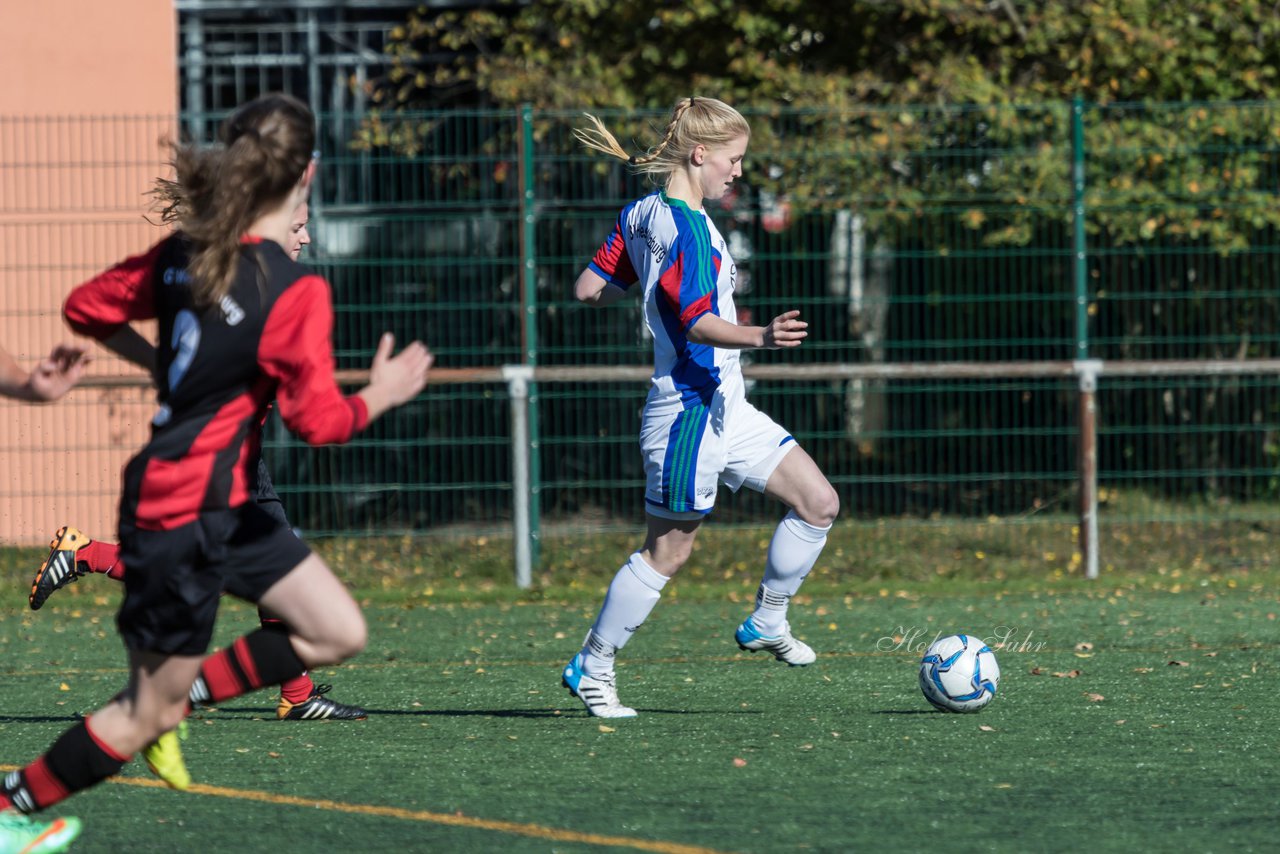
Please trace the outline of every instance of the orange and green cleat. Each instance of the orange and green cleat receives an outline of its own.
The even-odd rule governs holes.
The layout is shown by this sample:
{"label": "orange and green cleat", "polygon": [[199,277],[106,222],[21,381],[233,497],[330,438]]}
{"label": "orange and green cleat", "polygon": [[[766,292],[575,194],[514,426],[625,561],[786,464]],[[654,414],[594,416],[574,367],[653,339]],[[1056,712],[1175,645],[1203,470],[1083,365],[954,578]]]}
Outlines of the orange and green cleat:
{"label": "orange and green cleat", "polygon": [[81,831],[81,823],[78,818],[66,817],[43,821],[24,815],[14,810],[0,811],[0,854],[53,854],[57,852],[65,852]]}

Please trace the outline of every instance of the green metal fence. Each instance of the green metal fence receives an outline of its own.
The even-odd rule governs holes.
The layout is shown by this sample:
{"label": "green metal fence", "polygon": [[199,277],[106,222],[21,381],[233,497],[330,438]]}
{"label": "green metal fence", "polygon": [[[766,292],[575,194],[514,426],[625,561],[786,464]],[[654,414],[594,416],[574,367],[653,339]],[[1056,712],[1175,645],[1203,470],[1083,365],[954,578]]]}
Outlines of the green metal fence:
{"label": "green metal fence", "polygon": [[[800,352],[751,354],[758,364],[995,361],[1264,358],[1273,355],[1275,239],[1269,217],[1257,218],[1274,200],[1275,126],[1273,105],[1052,106],[881,110],[838,115],[779,111],[751,114],[755,135],[742,191],[718,217],[745,274],[740,303],[758,321],[794,305],[814,323],[814,338]],[[526,111],[401,117],[422,150],[411,158],[350,150],[358,126],[330,127],[338,149],[326,155],[320,258],[332,231],[404,227],[395,250],[382,243],[372,264],[385,287],[387,266],[416,278],[400,299],[381,295],[351,312],[370,320],[369,303],[385,305],[397,323],[414,316],[446,365],[632,365],[647,361],[637,305],[595,313],[568,300],[570,285],[624,202],[646,188],[622,166],[584,153],[569,135],[580,115]],[[801,436],[845,493],[850,515],[1014,514],[1061,501],[1075,486],[1076,389],[1072,382],[780,382],[757,385],[756,398]],[[1103,481],[1142,484],[1174,497],[1272,498],[1268,380],[1103,381],[1101,443]],[[534,485],[547,520],[635,520],[639,507],[633,428],[642,390],[633,383],[538,388],[535,399],[541,473]],[[1203,459],[1203,447],[1225,445],[1236,460],[1193,488],[1167,461]],[[605,114],[623,138],[650,138],[662,115]],[[721,515],[731,520],[754,518],[754,503],[736,500]],[[331,274],[340,283],[353,261],[332,259]],[[1133,180],[1143,169],[1176,188]],[[354,349],[366,353],[376,329],[369,327]],[[1230,176],[1248,168],[1244,185]]]}
{"label": "green metal fence", "polygon": [[[1042,525],[1062,567],[1077,547],[1082,451],[1095,452],[1104,566],[1136,525],[1256,525],[1277,510],[1277,328],[1277,104],[1096,105],[1056,103],[1021,107],[894,108],[832,113],[775,109],[747,111],[754,133],[743,180],[714,215],[740,269],[739,307],[753,323],[798,307],[811,323],[811,338],[800,351],[750,353],[753,401],[792,430],[841,492],[845,518],[867,526],[996,525],[1012,540],[1028,525]],[[572,302],[572,283],[626,201],[647,189],[624,165],[585,152],[571,137],[581,113],[522,110],[322,117],[322,160],[312,208],[314,241],[308,259],[332,281],[337,307],[336,341],[340,368],[363,369],[382,330],[426,340],[435,352],[440,383],[346,448],[307,449],[273,424],[267,451],[281,492],[298,526],[318,534],[395,530],[511,532],[519,500],[511,485],[527,464],[533,542],[554,532],[642,525],[642,473],[635,432],[647,384],[633,369],[651,360],[636,303],[593,311]],[[528,457],[513,452],[511,388],[499,370],[512,364],[538,368],[528,392]],[[1011,368],[1096,360],[1096,445],[1081,446],[1081,373]],[[745,494],[727,499],[714,515],[718,524],[755,523],[777,517],[766,501]],[[600,113],[624,142],[652,140],[663,113]],[[989,371],[915,376],[901,370],[932,364],[989,366]],[[788,377],[790,367],[844,366],[840,371]],[[184,118],[186,127],[207,128],[217,116]],[[558,367],[594,371],[544,379]],[[1119,363],[1150,368],[1111,373]]]}

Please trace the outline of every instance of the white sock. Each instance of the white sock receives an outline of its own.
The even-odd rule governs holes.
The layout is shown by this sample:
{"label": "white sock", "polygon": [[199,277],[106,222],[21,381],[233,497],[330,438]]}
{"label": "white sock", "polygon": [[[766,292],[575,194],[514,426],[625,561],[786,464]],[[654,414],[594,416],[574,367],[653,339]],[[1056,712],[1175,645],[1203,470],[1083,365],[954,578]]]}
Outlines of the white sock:
{"label": "white sock", "polygon": [[625,645],[633,634],[645,621],[659,600],[661,591],[669,579],[648,565],[639,553],[633,553],[628,562],[621,567],[611,583],[600,611],[583,647],[583,672],[592,677],[610,676],[613,672],[615,652]]}
{"label": "white sock", "polygon": [[785,624],[789,601],[798,590],[824,548],[830,526],[819,528],[806,523],[791,510],[780,522],[770,543],[763,580],[757,592],[756,608],[751,617],[757,628],[765,636],[775,636],[781,633]]}

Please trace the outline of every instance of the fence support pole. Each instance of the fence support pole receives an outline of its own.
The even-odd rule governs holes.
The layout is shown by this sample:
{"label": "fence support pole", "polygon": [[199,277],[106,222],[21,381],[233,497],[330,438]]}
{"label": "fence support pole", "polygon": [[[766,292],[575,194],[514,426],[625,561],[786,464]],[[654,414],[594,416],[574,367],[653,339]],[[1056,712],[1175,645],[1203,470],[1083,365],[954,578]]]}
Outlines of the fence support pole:
{"label": "fence support pole", "polygon": [[1078,544],[1084,561],[1086,579],[1097,579],[1099,568],[1098,521],[1096,403],[1097,377],[1102,369],[1102,360],[1079,360],[1074,365],[1078,381],[1079,402],[1078,457],[1078,473],[1080,500],[1080,510]]}
{"label": "fence support pole", "polygon": [[1089,314],[1085,193],[1085,171],[1086,157],[1084,127],[1085,104],[1082,98],[1077,97],[1073,99],[1071,112],[1073,255],[1073,274],[1076,308],[1076,335],[1075,370],[1079,386],[1079,432],[1078,466],[1080,498],[1079,547],[1084,560],[1086,577],[1093,580],[1098,574],[1097,505],[1096,386],[1102,362],[1089,359]]}
{"label": "fence support pole", "polygon": [[533,375],[533,367],[525,365],[505,365],[502,370],[507,386],[510,403],[511,423],[514,562],[516,585],[523,590],[531,587],[533,558],[530,495],[531,449],[529,425],[529,385]]}
{"label": "fence support pole", "polygon": [[[531,104],[521,105],[519,116],[519,169],[522,187],[520,212],[522,221],[521,238],[522,298],[522,356],[525,365],[531,367],[538,365],[539,341],[538,337],[537,290],[538,282],[537,253],[536,175],[534,166],[536,143],[534,131],[534,112]],[[540,459],[537,453],[540,431],[536,387],[529,390],[527,425],[531,455],[529,471],[531,486],[527,494],[529,505],[529,532],[530,564],[540,562],[540,502],[541,482]]]}
{"label": "fence support pole", "polygon": [[1086,218],[1085,198],[1086,180],[1085,170],[1086,158],[1084,128],[1084,116],[1085,108],[1083,100],[1078,97],[1073,100],[1071,115],[1072,153],[1072,166],[1073,274],[1076,308],[1076,346],[1075,359],[1088,359],[1089,323]]}

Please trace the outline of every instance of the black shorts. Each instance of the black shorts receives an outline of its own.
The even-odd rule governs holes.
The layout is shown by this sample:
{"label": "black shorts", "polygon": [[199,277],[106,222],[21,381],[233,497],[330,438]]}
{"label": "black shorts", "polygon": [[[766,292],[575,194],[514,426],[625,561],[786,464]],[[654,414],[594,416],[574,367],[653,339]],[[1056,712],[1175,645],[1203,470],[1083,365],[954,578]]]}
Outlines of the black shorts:
{"label": "black shorts", "polygon": [[225,592],[254,603],[273,585],[311,554],[310,549],[273,513],[252,501],[233,509],[205,514],[198,521],[170,531],[151,531],[121,527],[121,559],[128,568],[125,577],[126,596],[116,617],[119,630],[129,649],[175,655],[202,655],[207,651],[215,624],[219,598]]}

